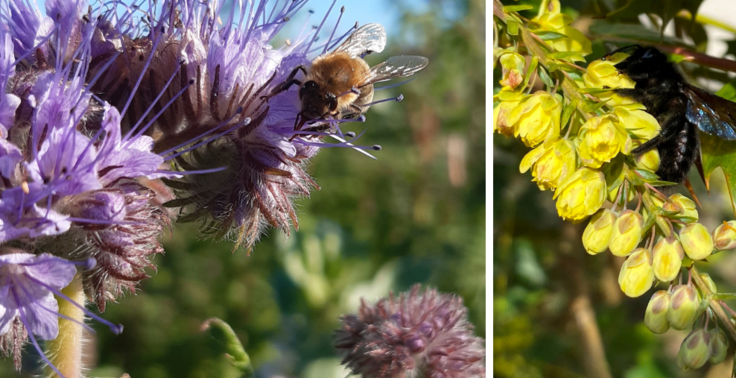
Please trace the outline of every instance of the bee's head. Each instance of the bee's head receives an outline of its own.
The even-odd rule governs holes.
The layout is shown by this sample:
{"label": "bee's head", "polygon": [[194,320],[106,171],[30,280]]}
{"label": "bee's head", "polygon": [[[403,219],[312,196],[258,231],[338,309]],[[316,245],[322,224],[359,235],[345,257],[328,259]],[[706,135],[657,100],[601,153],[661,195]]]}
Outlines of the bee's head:
{"label": "bee's head", "polygon": [[621,48],[607,55],[603,58],[609,57],[618,52],[630,52],[630,56],[624,60],[616,64],[615,67],[621,74],[625,74],[635,81],[645,80],[651,77],[668,70],[672,66],[668,64],[667,56],[654,47],[644,47],[637,45],[632,45]]}
{"label": "bee's head", "polygon": [[331,113],[336,110],[338,103],[335,94],[325,91],[314,81],[311,80],[304,83],[301,87],[299,93],[302,105],[303,116],[308,119],[315,119],[320,118],[327,114]]}

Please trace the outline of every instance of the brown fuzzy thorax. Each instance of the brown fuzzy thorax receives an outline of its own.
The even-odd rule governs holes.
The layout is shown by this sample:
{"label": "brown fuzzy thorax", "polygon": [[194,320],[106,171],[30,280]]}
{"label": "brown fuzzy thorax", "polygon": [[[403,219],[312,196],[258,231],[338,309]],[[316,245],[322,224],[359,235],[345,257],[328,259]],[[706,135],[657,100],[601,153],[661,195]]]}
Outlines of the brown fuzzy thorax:
{"label": "brown fuzzy thorax", "polygon": [[[370,69],[367,63],[359,58],[353,58],[346,52],[341,51],[323,55],[315,59],[312,63],[306,81],[312,80],[320,86],[319,96],[306,96],[302,98],[303,108],[307,109],[307,105],[311,105],[318,109],[322,109],[323,114],[329,109],[329,102],[325,99],[325,95],[329,93],[335,96],[341,96],[337,98],[338,104],[336,112],[340,112],[346,110],[359,96],[354,93],[345,93],[350,92],[351,88],[360,86]],[[320,114],[313,117],[314,119],[322,115]]]}

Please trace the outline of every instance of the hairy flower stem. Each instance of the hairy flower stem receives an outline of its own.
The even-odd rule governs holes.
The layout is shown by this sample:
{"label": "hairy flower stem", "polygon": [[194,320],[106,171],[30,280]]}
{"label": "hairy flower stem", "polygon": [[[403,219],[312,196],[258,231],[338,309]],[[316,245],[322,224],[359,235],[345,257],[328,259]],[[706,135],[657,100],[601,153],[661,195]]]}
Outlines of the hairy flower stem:
{"label": "hairy flower stem", "polygon": [[711,292],[706,282],[701,277],[694,265],[690,269],[694,283],[701,291],[708,302],[708,304],[720,321],[720,323],[727,331],[732,340],[736,340],[736,329],[730,319],[721,306],[718,299],[714,298],[714,293]]}
{"label": "hairy flower stem", "polygon": [[[59,317],[59,333],[56,339],[46,342],[47,350],[47,355],[51,361],[64,376],[66,378],[79,378],[83,377],[82,370],[83,329],[80,323],[84,322],[84,312],[78,307],[68,301],[58,297],[57,298],[59,305],[59,314],[67,317],[76,321],[76,322]],[[62,293],[77,303],[84,304],[86,299],[83,290],[81,277],[78,273],[66,288],[62,289]],[[48,368],[50,378],[57,378],[59,377],[52,369]]]}

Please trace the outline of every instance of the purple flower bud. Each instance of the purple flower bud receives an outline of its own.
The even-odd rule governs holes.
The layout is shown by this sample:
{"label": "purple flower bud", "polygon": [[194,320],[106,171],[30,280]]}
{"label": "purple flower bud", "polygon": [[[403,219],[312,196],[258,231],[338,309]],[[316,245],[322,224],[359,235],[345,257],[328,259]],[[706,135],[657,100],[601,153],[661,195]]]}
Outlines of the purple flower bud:
{"label": "purple flower bud", "polygon": [[483,377],[485,352],[482,339],[473,335],[472,326],[467,320],[466,311],[460,298],[449,294],[442,294],[430,289],[420,293],[420,288],[417,284],[410,292],[402,293],[397,300],[392,294],[388,299],[382,299],[373,306],[362,303],[358,316],[346,315],[341,318],[343,327],[335,333],[334,345],[343,356],[343,363],[356,374],[366,377],[395,377],[414,376],[421,373],[428,377]]}

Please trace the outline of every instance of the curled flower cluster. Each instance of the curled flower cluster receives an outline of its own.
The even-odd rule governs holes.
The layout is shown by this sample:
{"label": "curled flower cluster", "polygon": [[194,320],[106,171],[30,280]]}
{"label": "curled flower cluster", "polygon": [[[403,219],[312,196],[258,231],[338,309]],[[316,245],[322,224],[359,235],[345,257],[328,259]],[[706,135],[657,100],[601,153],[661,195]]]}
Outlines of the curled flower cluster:
{"label": "curled flower cluster", "polygon": [[[163,251],[158,239],[170,222],[171,208],[179,210],[179,221],[202,221],[204,230],[219,237],[229,236],[250,250],[268,225],[289,232],[290,225],[298,226],[292,198],[308,195],[316,185],[303,168],[322,146],[373,149],[354,145],[355,133],[341,133],[338,122],[365,121],[363,116],[351,120],[313,119],[298,133],[293,126],[300,109],[297,90],[274,92],[297,66],[308,64],[316,51],[326,52],[355,30],[355,25],[338,34],[339,18],[328,40],[316,44],[319,27],[276,49],[269,43],[307,0],[272,1],[162,0],[141,8],[121,0],[90,4],[85,0],[48,0],[44,16],[33,0],[0,0],[0,177],[0,351],[12,356],[20,369],[20,351],[27,338],[39,349],[36,339],[51,340],[57,337],[59,318],[69,318],[59,310],[59,299],[84,309],[84,304],[60,292],[77,276],[88,301],[94,302],[100,311],[126,291],[133,291],[155,266],[151,259]],[[119,333],[122,328],[84,311]],[[64,375],[38,350],[55,374]],[[340,141],[329,145],[325,137]]]}
{"label": "curled flower cluster", "polygon": [[472,326],[467,320],[466,309],[458,296],[439,293],[431,288],[424,291],[417,285],[409,292],[403,293],[397,298],[392,294],[386,299],[382,299],[372,306],[362,302],[358,315],[347,315],[342,317],[342,328],[335,332],[334,345],[344,357],[342,363],[362,377],[386,378],[406,378],[420,376],[438,378],[468,378],[485,376],[483,340],[473,335]]}
{"label": "curled flower cluster", "polygon": [[[683,368],[698,368],[711,356],[720,363],[725,334],[707,334],[707,321],[729,307],[722,301],[714,300],[718,294],[709,277],[701,279],[710,287],[697,286],[689,281],[687,285],[675,285],[677,278],[682,284],[683,268],[691,275],[694,261],[705,261],[713,252],[736,248],[736,222],[725,223],[711,232],[700,222],[695,201],[682,194],[665,194],[665,187],[677,184],[661,181],[657,175],[661,159],[656,149],[633,155],[634,149],[660,134],[660,126],[645,106],[619,94],[616,89],[634,88],[634,81],[615,67],[629,56],[620,52],[592,62],[585,68],[576,65],[590,50],[590,41],[569,26],[570,20],[559,14],[559,0],[545,1],[538,17],[526,22],[514,12],[503,12],[504,37],[511,41],[506,48],[495,47],[494,54],[503,74],[499,91],[494,97],[494,132],[517,137],[532,150],[521,160],[520,172],[529,172],[540,189],[553,191],[559,217],[576,223],[588,221],[582,236],[582,245],[592,256],[609,250],[613,255],[626,258],[621,267],[618,280],[621,289],[628,297],[638,297],[646,293],[657,281],[670,285],[668,290],[656,292],[648,308],[645,322],[651,331],[660,334],[669,328],[682,329],[690,328],[706,307],[711,306],[704,316],[706,325],[690,335],[683,344],[678,360]],[[720,323],[734,337],[736,329],[724,316],[719,316]],[[535,77],[543,82],[543,88],[533,92]],[[720,346],[702,347],[712,342]]]}

